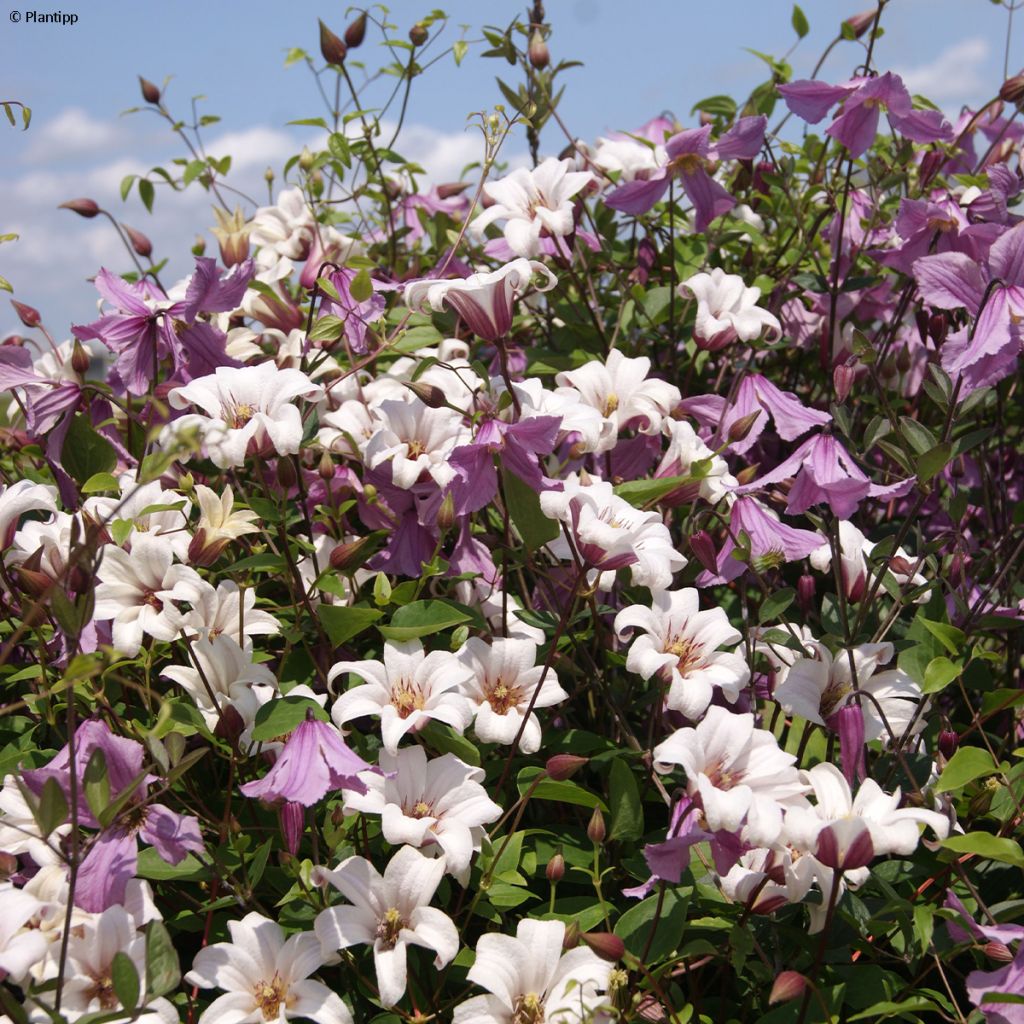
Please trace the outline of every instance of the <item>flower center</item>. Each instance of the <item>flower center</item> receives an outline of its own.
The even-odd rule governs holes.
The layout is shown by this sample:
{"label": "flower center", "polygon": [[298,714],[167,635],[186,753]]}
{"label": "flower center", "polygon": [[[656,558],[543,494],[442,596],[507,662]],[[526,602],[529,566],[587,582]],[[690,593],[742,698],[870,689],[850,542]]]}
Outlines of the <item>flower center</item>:
{"label": "flower center", "polygon": [[142,603],[150,606],[159,612],[163,610],[163,602],[154,591],[145,591],[142,595]]}
{"label": "flower center", "polygon": [[287,988],[276,970],[271,981],[261,980],[254,988],[253,995],[257,1008],[261,1011],[264,1021],[276,1020],[279,1016],[280,1007],[283,1002],[288,1007]]}
{"label": "flower center", "polygon": [[785,552],[781,549],[770,549],[752,557],[751,564],[755,571],[762,572],[782,565],[786,561]]}
{"label": "flower center", "polygon": [[671,654],[677,658],[677,670],[681,676],[685,676],[702,662],[701,654],[702,644],[694,639],[680,635],[672,636],[670,643],[665,648],[665,653]]}
{"label": "flower center", "polygon": [[683,174],[692,174],[702,170],[709,173],[714,167],[712,162],[696,153],[687,153],[676,157],[671,163],[672,168]]}
{"label": "flower center", "polygon": [[705,767],[704,772],[712,786],[724,792],[743,782],[744,772],[728,768],[721,762],[716,762]]}
{"label": "flower center", "polygon": [[500,678],[495,685],[491,688],[487,695],[488,702],[495,713],[501,715],[505,715],[519,704],[521,695],[518,687],[508,685]]}
{"label": "flower center", "polygon": [[512,1024],[543,1024],[545,1018],[543,1005],[539,997],[534,992],[516,997],[513,1006]]}
{"label": "flower center", "polygon": [[392,907],[387,910],[378,925],[376,934],[386,949],[393,949],[397,942],[401,931],[406,924],[397,908]]}
{"label": "flower center", "polygon": [[431,804],[424,800],[419,800],[413,807],[409,816],[419,819],[432,815],[433,809]]}
{"label": "flower center", "polygon": [[224,408],[224,420],[232,429],[239,429],[245,426],[253,417],[256,413],[256,409],[253,405],[246,403],[241,403],[236,405]]}
{"label": "flower center", "polygon": [[822,695],[820,703],[820,713],[823,719],[827,719],[842,706],[844,706],[846,697],[852,692],[852,684],[831,680]]}
{"label": "flower center", "polygon": [[93,979],[93,985],[87,990],[86,994],[90,1002],[94,999],[98,1001],[102,1010],[108,1011],[120,1008],[120,1002],[114,991],[111,975],[107,973]]}
{"label": "flower center", "polygon": [[414,710],[422,710],[425,705],[425,699],[420,689],[413,683],[406,680],[401,680],[393,688],[392,692],[391,703],[396,709],[402,719],[408,718]]}
{"label": "flower center", "polygon": [[612,393],[607,396],[604,405],[603,414],[606,418],[610,416],[619,408],[619,399],[617,395]]}
{"label": "flower center", "polygon": [[418,458],[426,453],[426,447],[422,441],[418,440],[413,440],[408,443],[408,457],[413,458]]}

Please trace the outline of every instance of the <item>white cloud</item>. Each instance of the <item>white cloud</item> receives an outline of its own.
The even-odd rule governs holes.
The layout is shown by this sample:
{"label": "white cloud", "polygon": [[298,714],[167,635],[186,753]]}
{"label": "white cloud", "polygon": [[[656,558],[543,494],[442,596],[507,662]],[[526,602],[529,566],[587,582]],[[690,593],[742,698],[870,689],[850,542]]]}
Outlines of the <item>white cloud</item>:
{"label": "white cloud", "polygon": [[27,163],[62,162],[88,155],[107,153],[114,147],[119,147],[125,143],[131,134],[122,123],[113,121],[99,121],[80,108],[72,107],[64,110],[55,117],[43,123],[31,137],[31,141],[23,153],[22,160]]}
{"label": "white cloud", "polygon": [[921,95],[944,107],[952,109],[980,98],[991,76],[987,63],[990,48],[987,40],[975,37],[963,40],[943,50],[932,62],[912,68],[897,70],[910,91]]}

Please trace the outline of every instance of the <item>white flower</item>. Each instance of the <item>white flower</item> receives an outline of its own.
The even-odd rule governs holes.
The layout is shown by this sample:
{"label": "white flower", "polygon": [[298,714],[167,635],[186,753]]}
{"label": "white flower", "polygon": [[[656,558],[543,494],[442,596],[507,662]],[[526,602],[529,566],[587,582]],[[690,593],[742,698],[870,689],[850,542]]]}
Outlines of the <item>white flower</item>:
{"label": "white flower", "polygon": [[817,652],[821,646],[808,627],[794,623],[785,623],[775,627],[755,627],[749,631],[754,643],[754,652],[765,656],[769,664],[769,677],[773,693],[785,680],[791,667],[798,659]]}
{"label": "white flower", "polygon": [[258,513],[245,509],[234,510],[233,489],[228,485],[220,496],[210,488],[196,484],[195,490],[201,513],[196,529],[195,537],[189,547],[189,559],[203,565],[211,565],[230,542],[244,535],[260,531]]}
{"label": "white flower", "polygon": [[711,706],[696,728],[679,729],[654,749],[653,756],[660,771],[670,763],[684,767],[688,796],[699,797],[708,829],[712,831],[723,830],[739,834],[743,841],[753,846],[772,846],[778,839],[783,826],[782,809],[793,804],[803,807],[809,786],[802,782],[795,766],[796,757],[782,751],[772,733],[755,727],[753,714],[734,714],[718,706]]}
{"label": "white flower", "polygon": [[649,679],[656,675],[670,685],[665,701],[667,707],[695,720],[705,713],[718,686],[730,702],[734,702],[749,679],[749,669],[742,655],[717,651],[723,644],[736,645],[741,639],[741,634],[731,626],[722,608],[700,611],[697,589],[687,588],[679,591],[659,591],[654,594],[652,608],[637,604],[623,609],[616,616],[614,627],[621,639],[626,631],[637,628],[647,633],[635,639],[630,648],[626,663],[627,670]]}
{"label": "white flower", "polygon": [[663,144],[649,145],[629,137],[613,138],[599,137],[597,141],[596,149],[591,159],[593,164],[607,173],[620,173],[619,184],[639,179],[645,179],[668,163],[668,154]]}
{"label": "white flower", "polygon": [[[259,208],[254,215],[248,235],[252,244],[278,257],[282,256],[290,260],[305,259],[315,235],[316,225],[312,212],[308,206],[301,190],[297,187],[282,192],[279,196],[277,205]],[[265,267],[271,266],[277,260],[264,258],[260,264]]]}
{"label": "white flower", "polygon": [[173,421],[165,428],[161,443],[173,447],[177,440],[191,428],[197,429],[209,457],[222,469],[244,465],[247,456],[271,454],[287,455],[299,452],[303,432],[302,416],[294,401],[297,397],[316,402],[323,397],[323,388],[297,369],[280,369],[270,361],[255,366],[233,367],[219,366],[214,374],[194,379],[185,386],[171,389],[167,399],[175,410],[197,405],[206,415],[190,414]]}
{"label": "white flower", "polygon": [[0,550],[9,547],[17,529],[20,517],[27,511],[38,510],[56,513],[56,488],[48,485],[37,484],[27,480],[21,480],[0,490]]}
{"label": "white flower", "polygon": [[[915,734],[924,727],[923,715],[916,714],[923,695],[919,686],[909,675],[898,669],[879,672],[878,668],[892,659],[894,652],[892,643],[860,645],[852,649],[853,664],[856,671],[856,689],[862,694],[860,704],[864,720],[866,741],[880,739],[887,744],[893,735],[898,741],[912,725]],[[835,657],[821,644],[815,646],[815,658],[799,657],[794,661],[784,680],[775,687],[774,698],[786,711],[821,725],[853,700],[855,687],[850,662],[850,652],[842,650]]]}
{"label": "white flower", "polygon": [[430,851],[436,849],[444,854],[447,870],[464,885],[468,882],[471,858],[480,848],[486,825],[500,818],[502,808],[489,798],[483,786],[484,770],[464,764],[453,753],[429,760],[421,746],[401,748],[394,756],[385,751],[379,755],[379,766],[385,774],[362,772],[359,779],[367,786],[367,793],[361,794],[351,790],[344,790],[344,808],[347,813],[358,812],[381,815],[383,837],[392,845],[405,844]]}
{"label": "white flower", "polygon": [[180,632],[182,614],[173,602],[197,600],[204,583],[193,568],[173,563],[173,553],[169,540],[158,535],[140,533],[133,539],[131,554],[114,545],[104,545],[97,578],[95,618],[113,620],[112,643],[119,652],[131,657],[138,653],[144,633],[164,641],[174,640]]}
{"label": "white flower", "polygon": [[367,468],[376,469],[386,462],[390,463],[392,482],[399,488],[410,489],[426,472],[442,487],[452,480],[454,473],[447,460],[454,448],[471,440],[471,435],[460,414],[446,408],[433,409],[414,397],[411,401],[391,400],[381,402],[374,412],[379,422],[377,428],[363,450]]}
{"label": "white flower", "polygon": [[25,927],[42,906],[37,899],[24,891],[10,886],[0,886],[0,982],[8,978],[17,984],[47,954],[48,942],[39,931]]}
{"label": "white flower", "polygon": [[541,235],[559,237],[571,234],[574,228],[573,197],[594,179],[590,172],[574,171],[572,159],[548,158],[533,169],[519,168],[500,180],[484,185],[484,191],[495,203],[472,221],[470,228],[477,237],[482,237],[485,228],[497,220],[506,220],[504,235],[509,246],[518,256],[532,258],[541,254]]}
{"label": "white flower", "polygon": [[[585,566],[604,574],[629,566],[633,583],[656,590],[670,586],[673,574],[686,565],[686,558],[674,548],[670,533],[657,512],[642,512],[614,493],[610,482],[597,481],[584,485],[575,475],[565,480],[563,491],[543,491],[540,495],[541,511],[549,518],[560,520],[568,526],[578,555]],[[549,548],[558,558],[569,559],[573,555],[564,535],[549,543]],[[599,584],[605,588],[611,585],[613,579],[602,579]]]}
{"label": "white flower", "polygon": [[692,502],[699,496],[714,505],[739,486],[737,479],[730,473],[728,465],[722,457],[714,453],[697,434],[688,421],[669,419],[664,419],[662,432],[669,439],[667,448],[654,474],[655,478],[665,478],[679,476],[694,476],[693,482],[685,482],[678,488],[662,498],[660,503],[672,506]]}
{"label": "white flower", "polygon": [[[490,645],[475,636],[459,651],[459,658],[473,673],[462,689],[476,712],[474,731],[483,742],[509,744],[515,740],[535,690],[543,677],[543,684],[533,704],[534,708],[550,707],[568,698],[568,694],[561,687],[554,672],[536,664],[537,645],[525,639],[495,638]],[[535,753],[541,746],[541,729],[537,716],[531,712],[520,739],[519,748],[523,753]]]}
{"label": "white flower", "polygon": [[694,331],[694,338],[699,347],[714,350],[719,349],[735,340],[752,341],[760,336],[767,327],[773,340],[781,336],[781,325],[774,315],[756,305],[761,291],[756,287],[746,287],[741,277],[727,274],[719,267],[708,273],[698,273],[680,284],[677,289],[682,298],[695,297],[698,302]]}
{"label": "white flower", "polygon": [[84,502],[84,511],[100,522],[108,524],[114,521],[122,521],[132,525],[126,541],[133,543],[138,534],[147,533],[165,540],[179,560],[186,561],[191,536],[187,529],[191,502],[176,491],[166,491],[158,480],[139,485],[132,474],[126,473],[119,479],[120,497],[93,497]]}
{"label": "white flower", "polygon": [[577,390],[586,404],[598,410],[603,418],[602,439],[596,450],[600,452],[609,451],[617,444],[621,431],[632,425],[645,434],[655,434],[660,431],[664,420],[680,402],[682,396],[676,386],[665,381],[648,377],[652,364],[648,357],[627,358],[616,348],[609,353],[605,364],[594,359],[575,370],[558,373],[556,383],[565,388],[571,387]]}
{"label": "white flower", "polygon": [[461,734],[473,717],[469,703],[458,690],[469,677],[469,671],[451,652],[435,651],[425,655],[421,642],[414,640],[403,643],[385,642],[382,662],[373,660],[337,663],[329,672],[328,681],[332,682],[340,675],[350,672],[364,679],[366,683],[342,693],[332,708],[332,718],[339,728],[353,719],[365,716],[379,716],[383,744],[388,753],[395,753],[402,736],[434,719],[445,722]]}
{"label": "white flower", "polygon": [[60,840],[70,832],[70,822],[57,827],[48,840],[43,838],[38,824],[15,776],[9,775],[3,778],[0,790],[0,851],[16,856],[27,854],[38,867],[60,862]]}
{"label": "white flower", "polygon": [[255,608],[256,594],[254,588],[247,588],[243,593],[235,582],[229,580],[220,582],[216,588],[204,582],[196,598],[191,603],[193,608],[183,616],[182,631],[191,636],[203,636],[212,641],[222,634],[231,637],[240,645],[255,635],[272,635],[280,632],[280,622],[271,614]]}
{"label": "white flower", "polygon": [[469,999],[454,1008],[453,1024],[604,1024],[614,1019],[605,998],[613,965],[583,946],[563,954],[565,926],[561,921],[519,920],[515,937],[492,933],[484,934],[477,943],[475,961],[468,973],[468,979],[493,994]]}
{"label": "white flower", "polygon": [[184,979],[186,983],[205,988],[219,988],[225,991],[202,1014],[198,1024],[260,1024],[306,1017],[320,1024],[352,1024],[350,1012],[337,994],[308,976],[325,963],[319,940],[313,932],[296,933],[286,940],[280,925],[253,911],[239,921],[228,921],[231,942],[217,943],[200,950]]}
{"label": "white flower", "polygon": [[246,701],[246,691],[255,684],[277,688],[277,680],[266,665],[253,663],[251,646],[241,647],[233,637],[223,634],[213,639],[201,638],[191,642],[190,649],[196,665],[172,665],[161,672],[161,676],[176,682],[186,690],[198,707],[208,727],[212,730],[227,707],[238,701]]}
{"label": "white flower", "polygon": [[434,965],[437,970],[448,964],[458,952],[459,936],[453,921],[443,911],[429,906],[445,871],[444,859],[428,858],[407,846],[401,848],[389,862],[382,877],[369,861],[359,856],[350,857],[333,870],[319,869],[319,878],[337,888],[352,905],[331,907],[318,914],[314,929],[326,954],[357,944],[372,944],[380,1001],[387,1007],[393,1006],[405,994],[407,978],[407,945],[412,944],[435,951]]}

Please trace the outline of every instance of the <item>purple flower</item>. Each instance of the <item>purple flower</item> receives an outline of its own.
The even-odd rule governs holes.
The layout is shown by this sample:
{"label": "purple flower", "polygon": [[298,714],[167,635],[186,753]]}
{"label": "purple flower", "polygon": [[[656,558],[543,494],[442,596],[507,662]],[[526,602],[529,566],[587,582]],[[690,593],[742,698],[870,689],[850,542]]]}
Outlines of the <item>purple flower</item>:
{"label": "purple flower", "polygon": [[842,103],[842,111],[825,132],[847,148],[853,158],[863,155],[877,135],[880,111],[885,109],[892,128],[911,140],[922,143],[952,141],[952,128],[937,110],[914,111],[909,93],[899,76],[888,72],[873,78],[855,78],[841,85],[832,85],[814,80],[803,80],[777,87],[790,110],[809,123],[820,122],[836,103]]}
{"label": "purple flower", "polygon": [[986,261],[975,260],[963,252],[948,252],[920,258],[913,263],[913,272],[921,295],[926,302],[943,309],[966,308],[973,318],[972,325],[948,336],[942,346],[941,359],[943,369],[955,379],[960,375],[964,393],[998,382],[1013,371],[1024,338],[1019,322],[1024,313],[1024,227],[1024,222],[1003,233],[992,245]]}
{"label": "purple flower", "polygon": [[385,313],[386,301],[376,286],[369,297],[363,300],[356,300],[351,293],[351,285],[358,271],[345,267],[333,271],[326,275],[337,291],[338,299],[327,297],[321,306],[321,315],[334,315],[343,320],[345,336],[354,352],[364,355],[368,350],[366,338],[369,325],[381,319]]}
{"label": "purple flower", "polygon": [[767,119],[762,115],[741,118],[713,144],[710,126],[682,131],[668,139],[665,145],[667,164],[643,179],[638,178],[615,189],[605,200],[610,208],[634,215],[645,213],[664,195],[673,176],[678,175],[685,191],[694,207],[696,230],[702,233],[715,218],[728,212],[735,204],[734,198],[709,175],[716,161],[735,159],[754,159],[763,143]]}
{"label": "purple flower", "polygon": [[310,807],[319,802],[326,793],[344,788],[366,794],[366,786],[358,777],[358,773],[373,768],[345,745],[337,727],[311,717],[299,724],[289,737],[270,772],[262,779],[241,786],[241,791],[245,796],[266,801],[284,801]]}
{"label": "purple flower", "polygon": [[984,1015],[987,1024],[1024,1024],[1024,1003],[1017,1001],[1003,1001],[999,998],[1004,995],[1015,997],[1024,996],[1024,944],[1018,950],[1014,960],[1000,969],[992,972],[974,971],[967,975],[966,982],[967,993],[971,1001]]}

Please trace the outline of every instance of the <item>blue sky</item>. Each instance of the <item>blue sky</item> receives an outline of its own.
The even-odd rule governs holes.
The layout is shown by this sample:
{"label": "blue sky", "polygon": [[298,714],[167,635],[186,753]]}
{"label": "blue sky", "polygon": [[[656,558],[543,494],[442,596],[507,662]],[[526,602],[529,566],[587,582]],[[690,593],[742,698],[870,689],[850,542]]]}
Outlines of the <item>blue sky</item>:
{"label": "blue sky", "polygon": [[[1,126],[5,159],[0,167],[0,232],[18,231],[20,241],[0,246],[0,273],[14,284],[17,298],[40,307],[57,339],[68,336],[68,325],[95,319],[95,292],[85,280],[104,264],[117,271],[129,268],[109,225],[54,209],[63,199],[89,195],[153,238],[158,254],[173,257],[165,281],[189,272],[191,240],[212,223],[208,200],[197,188],[176,196],[159,190],[153,216],[134,197],[122,204],[117,189],[122,177],[167,161],[183,148],[153,115],[120,113],[139,102],[137,73],[159,82],[173,75],[167,96],[172,109],[186,115],[192,95],[206,95],[200,110],[223,118],[206,135],[212,153],[234,153],[238,186],[263,197],[262,173],[268,164],[279,169],[310,131],[286,127],[286,121],[323,113],[311,76],[301,64],[284,68],[285,52],[293,45],[317,52],[316,19],[321,17],[340,34],[348,21],[344,3],[193,0],[155,3],[121,0],[68,1],[44,9],[78,13],[75,26],[15,23],[0,13],[0,98],[23,100],[34,112],[27,133]],[[582,60],[585,66],[566,72],[562,115],[573,133],[587,140],[610,130],[631,128],[668,109],[686,125],[694,101],[717,92],[741,96],[764,77],[764,67],[744,46],[782,56],[795,41],[788,0],[633,0],[547,0],[552,56]],[[1001,84],[1007,12],[988,0],[890,0],[876,54],[878,67],[900,71],[911,86],[954,115],[961,105],[985,101]],[[479,153],[479,136],[465,128],[467,114],[501,102],[493,76],[516,74],[504,61],[480,59],[480,24],[504,25],[525,10],[525,2],[456,0],[444,5],[451,18],[433,54],[460,37],[463,23],[471,49],[459,68],[449,54],[414,84],[400,152],[423,163],[437,180],[449,180]],[[841,21],[870,0],[803,0],[811,31],[790,56],[796,76],[806,75]],[[864,56],[858,45],[846,43],[834,52],[821,76],[841,81]],[[390,19],[404,30],[431,7],[403,0],[391,5]],[[1024,10],[1012,36],[1010,73],[1024,65]],[[371,35],[355,56],[373,65],[385,58]],[[557,153],[565,141],[552,123],[542,139],[542,150]],[[1,303],[0,336],[19,327],[6,302]],[[518,139],[509,154],[525,151]]]}

